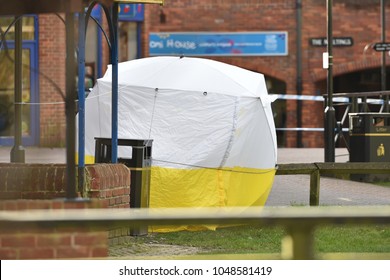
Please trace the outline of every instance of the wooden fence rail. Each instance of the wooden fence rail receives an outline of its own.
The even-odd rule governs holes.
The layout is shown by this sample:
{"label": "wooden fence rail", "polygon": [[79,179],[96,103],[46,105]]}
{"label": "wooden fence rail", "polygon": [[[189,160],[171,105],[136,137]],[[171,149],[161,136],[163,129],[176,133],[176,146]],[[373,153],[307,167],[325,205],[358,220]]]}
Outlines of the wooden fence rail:
{"label": "wooden fence rail", "polygon": [[333,175],[356,174],[390,174],[390,163],[368,162],[360,162],[338,163],[301,163],[283,164],[279,164],[277,170],[276,175],[310,175],[310,191],[309,200],[311,206],[318,206],[320,197],[320,177],[323,175]]}

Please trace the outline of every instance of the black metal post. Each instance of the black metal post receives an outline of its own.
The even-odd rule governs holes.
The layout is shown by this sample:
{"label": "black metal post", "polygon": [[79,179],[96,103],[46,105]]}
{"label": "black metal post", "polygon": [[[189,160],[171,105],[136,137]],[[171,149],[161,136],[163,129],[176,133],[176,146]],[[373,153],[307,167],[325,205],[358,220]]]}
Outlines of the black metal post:
{"label": "black metal post", "polygon": [[[381,0],[381,25],[382,27],[381,42],[384,43],[386,42],[386,0]],[[387,80],[386,73],[386,57],[388,52],[383,50],[382,55],[381,76],[381,90],[384,91],[387,89],[387,83],[386,78]],[[384,106],[384,112],[389,112],[389,96],[387,95],[383,96]]]}
{"label": "black metal post", "polygon": [[111,125],[112,133],[112,154],[111,159],[112,163],[118,163],[118,18],[119,16],[118,11],[119,7],[117,2],[114,2],[112,6],[112,24],[113,26],[111,36],[111,54],[112,76],[112,127]]}
{"label": "black metal post", "polygon": [[81,194],[84,195],[85,171],[85,38],[86,30],[85,15],[84,9],[79,12],[79,19],[78,30],[79,34],[78,45],[78,98],[79,102],[78,111],[78,148],[78,189]]}
{"label": "black metal post", "polygon": [[14,106],[15,109],[14,114],[15,118],[14,125],[14,145],[11,151],[11,162],[25,163],[25,151],[22,144],[22,86],[22,28],[22,17],[18,18],[15,23],[15,47],[14,54],[15,52],[14,75],[14,85],[15,89],[14,98],[15,103]]}
{"label": "black metal post", "polygon": [[65,16],[66,28],[66,92],[65,103],[66,125],[66,179],[67,193],[66,195],[67,199],[72,199],[76,198],[76,165],[75,161],[76,145],[76,102],[76,76],[74,39],[74,13],[67,12]]}
{"label": "black metal post", "polygon": [[332,12],[333,0],[327,0],[327,42],[328,62],[327,85],[327,106],[325,109],[324,114],[325,118],[324,119],[325,123],[324,127],[325,145],[325,162],[335,162],[335,114],[335,110],[333,106],[333,35]]}

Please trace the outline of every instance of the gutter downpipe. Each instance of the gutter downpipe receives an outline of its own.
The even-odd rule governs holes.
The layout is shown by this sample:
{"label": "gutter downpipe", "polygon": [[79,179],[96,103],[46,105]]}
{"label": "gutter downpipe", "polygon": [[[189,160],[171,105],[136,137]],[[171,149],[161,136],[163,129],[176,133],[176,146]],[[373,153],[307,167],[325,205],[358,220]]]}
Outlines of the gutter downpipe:
{"label": "gutter downpipe", "polygon": [[[296,91],[298,96],[302,95],[303,87],[302,82],[303,84],[302,77],[302,0],[296,0],[296,12],[297,32],[296,45],[297,49],[296,58],[296,72],[297,70]],[[302,127],[302,101],[298,99],[297,102],[297,127],[300,128]],[[303,147],[302,138],[302,131],[298,129],[297,134],[297,147],[299,148]]]}

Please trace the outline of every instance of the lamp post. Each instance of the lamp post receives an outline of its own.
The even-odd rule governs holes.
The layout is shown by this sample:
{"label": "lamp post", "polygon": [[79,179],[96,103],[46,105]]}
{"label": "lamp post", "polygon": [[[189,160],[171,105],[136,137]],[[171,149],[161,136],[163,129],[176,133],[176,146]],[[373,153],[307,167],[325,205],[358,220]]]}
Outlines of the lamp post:
{"label": "lamp post", "polygon": [[327,51],[328,55],[327,57],[328,61],[327,76],[327,106],[324,112],[324,128],[325,158],[325,162],[335,162],[335,110],[333,106],[333,37],[332,12],[333,0],[327,0]]}

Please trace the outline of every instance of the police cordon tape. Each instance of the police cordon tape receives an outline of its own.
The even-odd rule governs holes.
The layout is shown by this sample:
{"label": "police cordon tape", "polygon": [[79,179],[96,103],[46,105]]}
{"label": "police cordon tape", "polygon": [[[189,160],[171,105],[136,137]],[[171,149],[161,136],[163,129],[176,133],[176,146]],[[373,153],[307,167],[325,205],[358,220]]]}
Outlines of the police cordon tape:
{"label": "police cordon tape", "polygon": [[[314,128],[276,128],[277,131],[306,131],[319,132],[323,132],[324,130],[324,128],[316,128],[312,127]],[[347,128],[342,128],[343,133],[344,132],[348,132],[350,130]],[[338,131],[335,127],[335,131],[337,132]]]}
{"label": "police cordon tape", "polygon": [[[322,96],[302,95],[279,94],[269,94],[270,98],[275,101],[276,100],[293,100],[314,101],[319,101],[324,102],[325,98]],[[358,103],[382,104],[385,102],[381,99],[375,99],[369,98],[365,101],[363,102],[362,98],[358,98]],[[333,97],[333,102],[347,103],[350,102],[350,98],[344,97]]]}
{"label": "police cordon tape", "polygon": [[[322,96],[300,95],[278,94],[269,94],[270,98],[274,101],[279,100],[290,100],[313,101],[319,101],[324,102],[325,98]],[[319,132],[323,132],[325,128],[304,128],[297,127],[293,128],[276,128],[277,131],[298,131]],[[350,102],[350,99],[345,97],[337,97],[333,98],[334,103],[335,102],[345,103]],[[367,99],[366,103],[375,104],[383,104],[383,100],[379,99]],[[350,130],[347,128],[342,128],[343,133],[344,132],[348,132]],[[362,103],[362,99],[358,97],[358,103]]]}
{"label": "police cordon tape", "polygon": [[[299,95],[281,94],[269,94],[270,98],[274,100],[280,99],[285,100],[296,100],[315,101],[323,101],[325,100],[324,97],[320,96],[301,95]],[[340,98],[343,100],[338,102],[344,102],[348,101],[348,98]],[[332,99],[335,101],[336,98]],[[340,99],[339,97],[338,99]]]}

